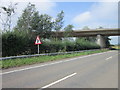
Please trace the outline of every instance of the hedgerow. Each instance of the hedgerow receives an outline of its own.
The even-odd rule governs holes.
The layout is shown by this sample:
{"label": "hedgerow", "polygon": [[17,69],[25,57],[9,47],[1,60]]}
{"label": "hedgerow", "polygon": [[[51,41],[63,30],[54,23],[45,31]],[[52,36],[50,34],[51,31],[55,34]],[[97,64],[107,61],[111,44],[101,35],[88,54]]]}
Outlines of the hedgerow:
{"label": "hedgerow", "polygon": [[[37,45],[34,44],[36,37],[34,34],[28,33],[21,31],[23,32],[17,31],[11,31],[13,32],[8,32],[2,33],[2,56],[14,56],[18,55],[31,54],[36,54],[37,52]],[[58,52],[75,51],[84,50],[95,49],[99,49],[100,47],[95,42],[91,42],[87,40],[83,39],[77,39],[76,41],[64,40],[58,40],[50,39],[46,40],[42,38],[41,40],[42,44],[40,46],[40,53],[49,53]]]}

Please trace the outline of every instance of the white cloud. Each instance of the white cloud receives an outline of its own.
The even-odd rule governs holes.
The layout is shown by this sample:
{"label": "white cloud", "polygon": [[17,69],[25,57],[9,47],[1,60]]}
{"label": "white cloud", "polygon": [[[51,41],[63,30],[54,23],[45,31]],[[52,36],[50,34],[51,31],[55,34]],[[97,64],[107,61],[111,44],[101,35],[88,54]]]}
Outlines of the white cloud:
{"label": "white cloud", "polygon": [[34,5],[35,3],[37,10],[41,13],[50,13],[54,12],[53,8],[57,5],[56,4],[55,2],[33,2]]}
{"label": "white cloud", "polygon": [[112,27],[117,26],[118,20],[118,3],[112,2],[98,2],[100,3],[96,2],[98,3],[94,3],[90,9],[89,10],[89,11],[81,13],[72,19],[72,22],[75,24],[77,24],[82,27],[85,26],[89,26],[94,28],[99,26]]}
{"label": "white cloud", "polygon": [[118,3],[113,2],[115,3],[111,2],[101,2],[103,3],[94,4],[91,8],[91,12],[94,18],[109,19],[107,18],[111,19],[114,18],[114,20],[116,15],[117,17],[118,13]]}
{"label": "white cloud", "polygon": [[91,17],[90,12],[86,11],[88,12],[81,13],[83,14],[77,15],[75,18],[74,16],[73,22],[80,23],[84,22],[90,19]]}

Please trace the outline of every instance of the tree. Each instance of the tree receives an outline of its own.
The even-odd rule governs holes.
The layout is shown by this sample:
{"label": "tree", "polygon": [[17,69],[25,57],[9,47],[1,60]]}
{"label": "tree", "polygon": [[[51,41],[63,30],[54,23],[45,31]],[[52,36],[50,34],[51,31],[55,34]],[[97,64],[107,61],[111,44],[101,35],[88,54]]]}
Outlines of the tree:
{"label": "tree", "polygon": [[74,26],[70,24],[68,25],[63,29],[66,31],[73,31]]}
{"label": "tree", "polygon": [[101,26],[98,27],[98,28],[95,29],[103,29],[103,27]]}
{"label": "tree", "polygon": [[56,31],[56,41],[58,37],[57,36],[58,36],[57,32],[61,30],[63,26],[64,21],[63,20],[64,16],[64,12],[62,10],[61,12],[57,14],[57,18],[55,19],[54,26],[54,30]]}
{"label": "tree", "polygon": [[41,14],[40,16],[38,12],[35,12],[33,16],[31,21],[31,25],[30,25],[33,31],[34,29],[36,32],[36,33],[45,38],[48,38],[50,35],[50,33],[52,29],[53,25],[52,20],[51,22],[52,17],[46,14]]}
{"label": "tree", "polygon": [[107,49],[110,45],[110,40],[111,40],[108,36],[104,36],[106,45]]}
{"label": "tree", "polygon": [[54,26],[55,31],[60,31],[60,29],[62,29],[64,21],[63,20],[64,16],[64,12],[62,10],[59,14],[58,12],[57,18],[55,19]]}
{"label": "tree", "polygon": [[16,29],[21,31],[24,30],[28,33],[28,31],[32,30],[31,25],[32,18],[34,14],[36,11],[35,5],[30,3],[29,3],[23,12],[21,17],[18,19],[17,26],[15,27]]}
{"label": "tree", "polygon": [[65,31],[64,36],[67,37],[73,35],[71,34],[73,30],[73,27],[75,26],[68,24],[70,25],[68,25],[63,29],[65,30],[64,33]]}
{"label": "tree", "polygon": [[38,36],[38,33],[41,37],[48,38],[50,35],[50,33],[52,29],[53,25],[53,23],[51,19],[52,19],[52,17],[46,14],[41,14],[40,16],[38,11],[36,11],[35,5],[30,3],[28,5],[23,12],[22,16],[19,18],[16,28],[17,29],[20,31],[24,31],[22,30],[26,31],[26,32],[31,34],[34,29],[35,31],[35,32]]}
{"label": "tree", "polygon": [[91,29],[87,26],[85,26],[84,25],[83,30],[89,30]]}
{"label": "tree", "polygon": [[[52,32],[53,23],[51,19],[52,19],[52,17],[46,14],[43,14],[39,16],[39,20],[38,25],[36,22],[36,26],[37,25],[39,26],[35,29],[38,31],[39,35],[40,35],[45,38],[49,38],[50,36],[51,30]],[[33,22],[35,21],[33,18]],[[33,23],[33,24],[34,24],[35,23]]]}
{"label": "tree", "polygon": [[15,13],[15,11],[17,3],[13,4],[11,3],[7,6],[5,6],[1,7],[0,16],[0,21],[2,22],[3,28],[4,31],[8,31],[9,30],[10,31],[11,30],[11,26],[12,20],[11,19],[12,17]]}
{"label": "tree", "polygon": [[38,10],[37,12],[35,12],[31,18],[31,22],[30,25],[32,30],[34,30],[38,31],[40,26],[39,25],[40,18]]}
{"label": "tree", "polygon": [[65,30],[64,33],[65,40],[72,41],[74,40],[72,36],[73,28],[74,26],[70,24],[68,25],[63,29]]}

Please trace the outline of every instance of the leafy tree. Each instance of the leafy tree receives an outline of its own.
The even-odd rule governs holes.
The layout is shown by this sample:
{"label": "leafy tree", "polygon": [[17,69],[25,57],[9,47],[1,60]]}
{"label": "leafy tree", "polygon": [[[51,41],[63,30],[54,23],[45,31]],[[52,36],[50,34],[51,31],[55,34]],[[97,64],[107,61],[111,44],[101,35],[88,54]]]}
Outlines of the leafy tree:
{"label": "leafy tree", "polygon": [[53,25],[53,23],[51,19],[52,19],[52,17],[46,14],[41,14],[43,15],[40,15],[39,23],[38,26],[39,24],[38,30],[39,34],[45,38],[49,38],[50,37],[50,33],[52,29]]}
{"label": "leafy tree", "polygon": [[31,23],[32,21],[31,26],[32,30],[35,30],[36,32],[36,34],[38,34],[43,37],[45,38],[49,38],[51,30],[52,30],[53,25],[52,20],[51,22],[52,17],[46,14],[41,14],[40,16],[38,12],[37,12],[35,13],[34,14],[32,18],[32,19]]}
{"label": "leafy tree", "polygon": [[60,11],[62,12],[58,13],[56,20],[55,18],[54,27],[55,31],[60,31],[62,29],[64,21],[63,22],[64,15],[64,11]]}
{"label": "leafy tree", "polygon": [[38,36],[38,34],[43,37],[46,38],[48,38],[50,35],[51,29],[52,31],[53,24],[51,18],[52,20],[52,17],[46,14],[41,14],[40,16],[38,11],[36,11],[35,5],[30,3],[29,3],[25,10],[24,10],[22,15],[19,19],[16,27],[17,30],[23,31],[23,30],[27,32],[28,33],[32,33],[33,31],[33,30],[37,32],[35,32]]}
{"label": "leafy tree", "polygon": [[61,40],[61,38],[58,38],[58,33],[57,32],[61,30],[63,26],[64,21],[63,20],[64,16],[64,12],[62,10],[61,12],[57,14],[57,18],[55,20],[53,26],[54,24],[54,29],[56,32],[56,33],[55,37],[56,35],[55,40],[59,40],[57,39]]}
{"label": "leafy tree", "polygon": [[29,3],[23,12],[21,17],[19,19],[17,23],[17,25],[18,26],[14,27],[21,31],[24,30],[28,33],[28,31],[32,30],[31,25],[32,18],[34,14],[36,11],[35,5],[30,3]]}
{"label": "leafy tree", "polygon": [[103,29],[102,25],[101,27],[100,25],[98,29]]}
{"label": "leafy tree", "polygon": [[68,25],[64,28],[65,32],[64,31],[64,36],[67,37],[71,36],[72,38],[72,34],[71,34],[73,31],[73,27],[75,26],[68,24],[70,25]]}
{"label": "leafy tree", "polygon": [[39,25],[40,18],[38,10],[37,12],[35,12],[31,18],[31,22],[30,25],[32,29],[33,30],[34,30],[38,31],[40,26]]}
{"label": "leafy tree", "polygon": [[63,29],[66,31],[73,31],[74,26],[70,24],[68,25]]}
{"label": "leafy tree", "polygon": [[104,36],[106,45],[106,47],[109,47],[110,45],[110,40],[111,40],[108,36]]}
{"label": "leafy tree", "polygon": [[83,30],[89,30],[91,29],[87,26],[85,26],[84,25]]}

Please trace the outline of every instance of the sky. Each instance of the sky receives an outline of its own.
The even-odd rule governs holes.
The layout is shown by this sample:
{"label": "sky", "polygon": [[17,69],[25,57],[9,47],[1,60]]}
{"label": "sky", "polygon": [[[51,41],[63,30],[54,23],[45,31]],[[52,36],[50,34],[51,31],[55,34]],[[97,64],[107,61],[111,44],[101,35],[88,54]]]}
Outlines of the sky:
{"label": "sky", "polygon": [[[114,3],[113,0],[73,0],[40,0],[34,1],[36,0],[3,0],[0,2],[0,6],[5,6],[9,4],[9,2],[16,3],[17,1],[18,5],[16,7],[16,14],[12,16],[15,18],[12,18],[12,25],[15,26],[18,18],[19,17],[21,16],[22,12],[27,5],[29,1],[30,2],[34,4],[35,4],[36,8],[39,12],[41,14],[48,14],[54,18],[56,18],[56,15],[62,10],[63,10],[65,14],[64,19],[64,27],[68,25],[68,24],[72,24],[73,25],[75,30],[81,29],[85,26],[87,26],[91,29],[93,29],[97,28],[101,26],[105,28],[118,28],[118,4],[117,0],[114,0]],[[109,37],[112,39],[111,42],[113,44],[117,44],[118,42],[118,37]],[[3,17],[4,19],[4,16]]]}

